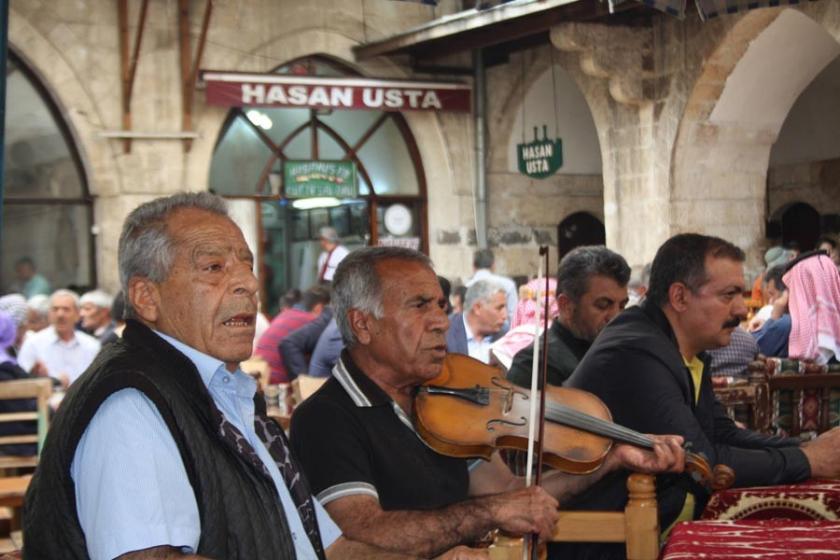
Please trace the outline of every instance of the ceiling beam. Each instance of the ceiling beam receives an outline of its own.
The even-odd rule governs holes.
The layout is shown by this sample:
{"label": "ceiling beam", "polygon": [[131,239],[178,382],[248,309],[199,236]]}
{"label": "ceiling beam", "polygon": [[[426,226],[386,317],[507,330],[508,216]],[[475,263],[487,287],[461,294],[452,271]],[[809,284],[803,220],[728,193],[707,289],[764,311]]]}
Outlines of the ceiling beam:
{"label": "ceiling beam", "polygon": [[427,60],[455,52],[487,47],[521,39],[537,33],[546,32],[553,26],[566,21],[586,21],[607,16],[609,12],[607,4],[598,0],[535,0],[527,4],[517,5],[504,4],[485,11],[468,10],[459,14],[438,19],[425,25],[385,39],[354,47],[353,50],[357,60],[363,60],[378,56],[409,53]]}

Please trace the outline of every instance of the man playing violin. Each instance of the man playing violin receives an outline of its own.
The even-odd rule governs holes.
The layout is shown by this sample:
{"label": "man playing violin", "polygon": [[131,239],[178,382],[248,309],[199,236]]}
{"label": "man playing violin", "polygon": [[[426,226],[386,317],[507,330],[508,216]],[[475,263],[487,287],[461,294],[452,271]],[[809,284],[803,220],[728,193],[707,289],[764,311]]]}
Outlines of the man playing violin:
{"label": "man playing violin", "polygon": [[394,551],[423,557],[470,558],[484,554],[464,548],[497,527],[516,534],[537,533],[547,538],[556,522],[558,504],[578,493],[610,471],[622,467],[645,472],[681,471],[684,459],[680,437],[660,437],[651,452],[623,445],[616,446],[599,471],[587,476],[571,476],[556,472],[544,477],[543,488],[524,488],[521,480],[513,476],[496,453],[490,462],[449,458],[435,452],[420,440],[411,422],[416,387],[439,375],[446,352],[445,334],[449,326],[444,299],[430,260],[419,252],[401,248],[379,247],[354,251],[338,267],[333,282],[335,315],[346,346],[331,380],[294,412],[291,429],[292,445],[315,494],[347,537]]}
{"label": "man playing violin", "polygon": [[[834,430],[803,446],[795,439],[768,436],[737,428],[714,397],[708,368],[709,359],[704,351],[728,345],[733,330],[745,319],[747,309],[744,301],[743,250],[724,240],[699,234],[680,234],[663,243],[653,260],[648,297],[642,305],[624,311],[603,330],[566,385],[589,391],[600,397],[612,412],[614,422],[647,433],[675,433],[683,436],[695,452],[703,454],[711,464],[725,464],[735,471],[735,486],[746,486],[791,483],[814,477],[835,477],[840,475],[840,431]],[[675,521],[696,517],[709,497],[705,490],[684,477],[663,476],[656,479],[661,525],[665,529]],[[623,478],[601,481],[580,500],[583,507],[599,508],[621,507],[627,498]]]}

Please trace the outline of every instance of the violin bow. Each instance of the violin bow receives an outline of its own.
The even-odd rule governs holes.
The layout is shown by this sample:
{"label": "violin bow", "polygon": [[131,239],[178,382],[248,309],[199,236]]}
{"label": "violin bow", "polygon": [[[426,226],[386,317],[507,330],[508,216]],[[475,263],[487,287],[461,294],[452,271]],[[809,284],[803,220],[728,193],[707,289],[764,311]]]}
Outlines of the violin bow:
{"label": "violin bow", "polygon": [[[540,346],[539,336],[535,336],[531,380],[531,396],[540,394],[538,414],[536,399],[532,399],[530,405],[528,448],[526,470],[526,487],[530,487],[532,483],[532,473],[534,473],[533,484],[540,485],[541,481],[542,470],[546,391],[544,390],[547,376],[547,365],[548,323],[550,303],[548,271],[549,251],[548,246],[540,246],[539,251],[541,258],[538,268],[538,278],[545,278],[544,299],[544,307],[537,306],[537,326],[543,321],[543,332],[542,355],[540,355]],[[538,553],[538,535],[533,534],[528,537],[529,545],[523,548],[523,560],[528,559],[530,549],[530,559],[536,560]],[[538,434],[535,438],[535,428],[539,427]],[[540,356],[543,362],[540,365]],[[543,265],[545,271],[543,275]]]}

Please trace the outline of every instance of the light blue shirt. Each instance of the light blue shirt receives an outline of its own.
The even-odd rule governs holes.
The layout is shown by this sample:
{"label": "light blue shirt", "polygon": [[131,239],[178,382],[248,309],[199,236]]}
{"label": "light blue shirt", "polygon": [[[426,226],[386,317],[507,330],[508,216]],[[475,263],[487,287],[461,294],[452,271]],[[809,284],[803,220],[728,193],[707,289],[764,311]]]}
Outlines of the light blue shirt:
{"label": "light blue shirt", "polygon": [[488,364],[490,363],[490,354],[493,342],[493,336],[487,336],[480,339],[473,334],[467,321],[466,313],[462,316],[467,342],[469,356]]}
{"label": "light blue shirt", "polygon": [[[111,395],[103,403],[86,429],[77,447],[71,469],[75,487],[77,512],[85,535],[88,552],[92,560],[111,559],[128,552],[164,545],[182,548],[185,552],[194,553],[197,549],[201,532],[198,506],[177,446],[166,424],[152,401],[136,389],[125,389]],[[219,410],[247,439],[265,465],[273,480],[286,515],[298,558],[313,560],[317,558],[278,467],[254,430],[254,409],[255,381],[240,370],[230,373],[223,362],[197,351],[166,335],[156,333],[193,362]],[[323,544],[326,550],[342,533],[317,500],[313,500]]]}

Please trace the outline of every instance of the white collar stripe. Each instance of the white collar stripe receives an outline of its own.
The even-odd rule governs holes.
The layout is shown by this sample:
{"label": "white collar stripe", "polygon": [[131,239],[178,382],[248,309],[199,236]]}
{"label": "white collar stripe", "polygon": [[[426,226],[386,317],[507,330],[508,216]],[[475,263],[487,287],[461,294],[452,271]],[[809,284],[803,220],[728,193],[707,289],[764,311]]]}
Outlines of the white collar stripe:
{"label": "white collar stripe", "polygon": [[416,434],[417,433],[411,421],[401,407],[394,401],[392,401],[392,407],[399,420]]}
{"label": "white collar stripe", "polygon": [[340,358],[332,370],[333,375],[346,391],[357,407],[368,407],[372,406],[368,398],[361,390],[355,382]]}

